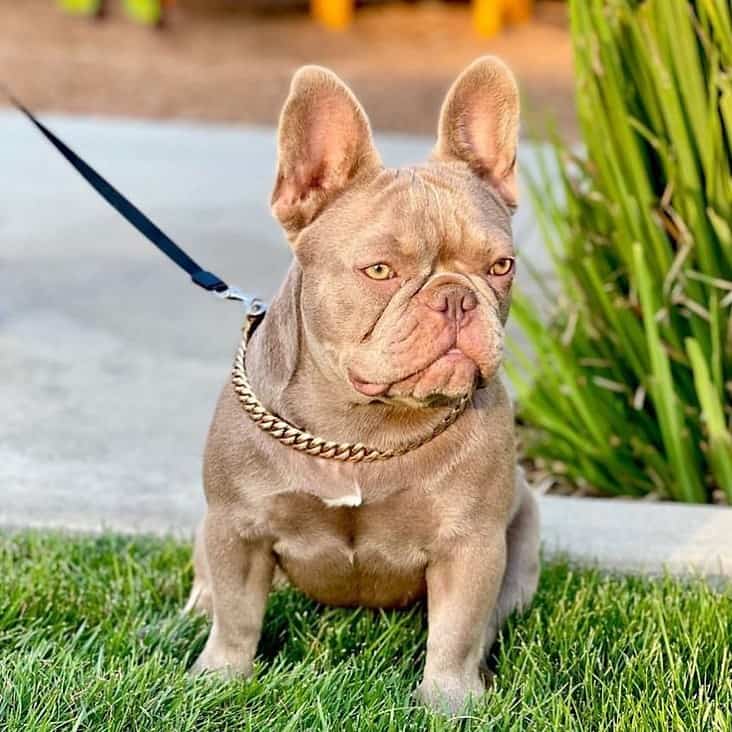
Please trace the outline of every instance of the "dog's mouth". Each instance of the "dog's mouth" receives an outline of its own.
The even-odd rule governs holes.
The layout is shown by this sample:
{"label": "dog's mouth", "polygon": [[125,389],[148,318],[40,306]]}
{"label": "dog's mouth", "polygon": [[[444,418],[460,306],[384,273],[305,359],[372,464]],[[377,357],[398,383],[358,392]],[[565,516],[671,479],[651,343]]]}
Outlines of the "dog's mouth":
{"label": "dog's mouth", "polygon": [[349,372],[349,380],[354,389],[360,394],[373,399],[410,398],[422,401],[441,396],[451,398],[460,396],[471,391],[477,383],[479,372],[478,365],[458,347],[453,346],[428,365],[394,381],[381,383],[367,380],[352,372]]}

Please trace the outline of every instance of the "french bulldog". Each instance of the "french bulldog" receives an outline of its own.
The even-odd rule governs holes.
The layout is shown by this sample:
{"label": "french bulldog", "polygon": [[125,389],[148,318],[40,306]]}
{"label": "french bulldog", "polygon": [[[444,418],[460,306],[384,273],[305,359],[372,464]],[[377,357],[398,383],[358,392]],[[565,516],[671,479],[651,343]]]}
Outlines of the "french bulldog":
{"label": "french bulldog", "polygon": [[[483,57],[467,68],[449,90],[440,114],[436,147],[426,164],[395,169],[384,167],[374,146],[367,116],[349,88],[333,72],[317,66],[303,67],[294,75],[278,128],[278,165],[271,206],[295,253],[289,274],[248,346],[246,368],[253,390],[267,410],[317,436],[387,450],[425,438],[423,445],[393,459],[357,463],[339,462],[298,452],[263,432],[244,411],[230,382],[223,388],[209,433],[203,464],[207,509],[194,549],[195,578],[187,609],[205,611],[214,619],[208,641],[191,671],[247,675],[251,671],[272,579],[278,574],[317,601],[333,605],[399,609],[426,597],[428,621],[426,661],[418,698],[435,709],[456,713],[485,690],[482,667],[505,617],[529,604],[536,590],[539,567],[538,507],[516,463],[512,406],[499,377],[514,268],[511,217],[517,203],[518,90],[512,72],[497,58]],[[468,406],[452,425],[430,440],[429,435],[459,399],[468,396]]]}

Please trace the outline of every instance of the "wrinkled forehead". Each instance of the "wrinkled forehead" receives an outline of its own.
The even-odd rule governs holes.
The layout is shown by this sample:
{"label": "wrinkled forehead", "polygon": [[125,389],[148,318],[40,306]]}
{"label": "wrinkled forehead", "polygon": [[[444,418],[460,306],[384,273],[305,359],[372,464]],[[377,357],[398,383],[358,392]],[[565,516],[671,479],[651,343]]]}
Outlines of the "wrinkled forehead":
{"label": "wrinkled forehead", "polygon": [[385,169],[363,193],[371,200],[371,223],[380,229],[388,230],[400,244],[405,255],[419,255],[425,247],[433,251],[439,247],[441,257],[468,256],[472,253],[485,254],[487,248],[504,251],[512,246],[511,214],[490,187],[478,178],[464,166],[441,163],[431,163],[421,166]]}

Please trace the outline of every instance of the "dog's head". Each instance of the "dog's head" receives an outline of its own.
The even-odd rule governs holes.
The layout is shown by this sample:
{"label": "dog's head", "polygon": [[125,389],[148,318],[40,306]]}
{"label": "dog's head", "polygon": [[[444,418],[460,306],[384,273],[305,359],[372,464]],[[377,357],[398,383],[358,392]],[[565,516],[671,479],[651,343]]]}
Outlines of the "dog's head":
{"label": "dog's head", "polygon": [[280,119],[278,173],[272,197],[273,212],[284,227],[302,269],[300,297],[304,339],[322,371],[351,387],[354,402],[397,400],[414,404],[465,395],[497,372],[503,353],[503,327],[508,311],[514,266],[510,217],[517,203],[516,159],[519,105],[515,80],[508,68],[496,58],[485,57],[475,62],[455,81],[442,107],[435,150],[424,166],[385,169],[373,144],[368,119],[353,94],[334,73],[319,67],[304,67],[296,73]]}

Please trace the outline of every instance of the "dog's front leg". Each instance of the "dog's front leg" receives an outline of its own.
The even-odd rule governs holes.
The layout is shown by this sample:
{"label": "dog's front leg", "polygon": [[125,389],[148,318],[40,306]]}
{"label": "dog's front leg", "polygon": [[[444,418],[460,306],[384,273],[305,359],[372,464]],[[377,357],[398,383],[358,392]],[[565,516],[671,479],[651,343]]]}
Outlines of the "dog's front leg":
{"label": "dog's front leg", "polygon": [[476,698],[483,694],[484,686],[479,669],[483,654],[487,624],[496,603],[506,563],[505,532],[497,531],[494,537],[481,540],[473,536],[469,544],[456,546],[448,555],[429,563],[426,573],[428,610],[428,635],[426,660],[423,680],[417,691],[421,700],[435,710],[457,713],[463,709],[471,696]]}
{"label": "dog's front leg", "polygon": [[209,511],[204,524],[204,536],[213,605],[213,625],[204,649],[190,671],[194,675],[211,670],[226,675],[246,675],[250,673],[260,635],[267,599],[271,586],[275,563],[270,543],[262,540],[245,541],[233,525],[230,517]]}

